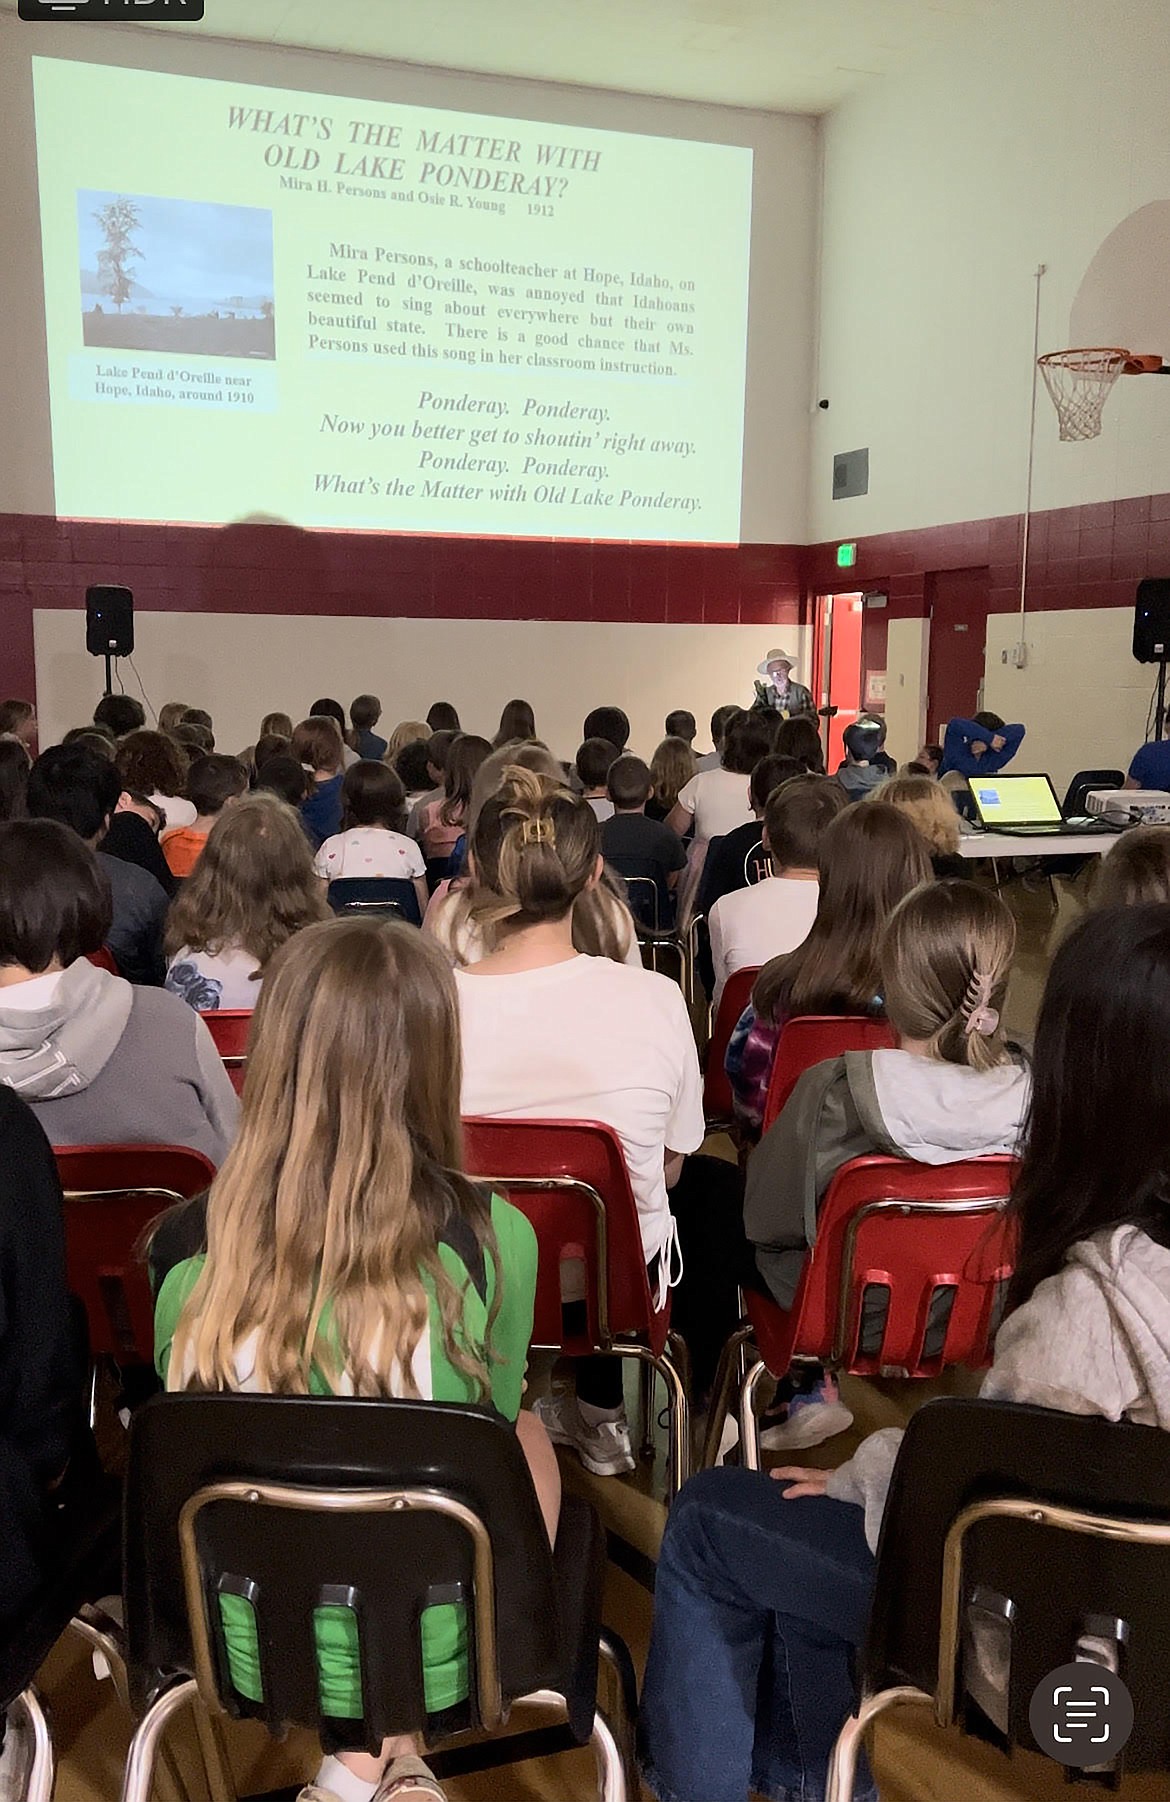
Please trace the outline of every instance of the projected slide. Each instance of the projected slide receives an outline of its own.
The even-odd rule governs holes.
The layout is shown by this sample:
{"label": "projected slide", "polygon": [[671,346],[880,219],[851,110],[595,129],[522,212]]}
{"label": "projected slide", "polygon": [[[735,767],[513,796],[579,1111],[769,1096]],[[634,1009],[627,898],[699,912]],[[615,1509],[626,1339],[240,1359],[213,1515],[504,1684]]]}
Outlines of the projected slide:
{"label": "projected slide", "polygon": [[750,150],[34,58],[34,73],[56,505],[61,516],[219,524],[259,513],[313,527],[539,536],[725,542],[739,539],[752,163]]}

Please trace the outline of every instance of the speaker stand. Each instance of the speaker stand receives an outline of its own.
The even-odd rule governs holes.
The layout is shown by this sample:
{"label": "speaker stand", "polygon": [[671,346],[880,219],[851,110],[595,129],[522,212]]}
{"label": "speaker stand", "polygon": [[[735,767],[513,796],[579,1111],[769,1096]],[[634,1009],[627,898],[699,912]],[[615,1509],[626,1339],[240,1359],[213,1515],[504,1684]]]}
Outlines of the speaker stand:
{"label": "speaker stand", "polygon": [[[112,666],[113,660],[111,651],[106,650],[105,655],[105,683],[104,696],[108,697],[113,694],[112,673]],[[1165,665],[1163,665],[1163,685],[1164,683]]]}
{"label": "speaker stand", "polygon": [[1163,655],[1159,661],[1156,716],[1155,742],[1159,742],[1163,739],[1166,714],[1166,693],[1167,657]]}

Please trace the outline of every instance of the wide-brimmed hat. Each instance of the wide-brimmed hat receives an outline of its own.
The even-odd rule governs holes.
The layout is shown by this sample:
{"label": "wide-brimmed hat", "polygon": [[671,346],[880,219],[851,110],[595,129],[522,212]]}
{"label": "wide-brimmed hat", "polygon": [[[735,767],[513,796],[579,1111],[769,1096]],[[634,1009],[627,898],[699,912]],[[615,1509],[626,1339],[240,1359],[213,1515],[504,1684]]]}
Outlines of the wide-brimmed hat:
{"label": "wide-brimmed hat", "polygon": [[757,667],[758,674],[767,675],[771,664],[783,662],[791,669],[796,667],[796,659],[783,649],[772,649]]}

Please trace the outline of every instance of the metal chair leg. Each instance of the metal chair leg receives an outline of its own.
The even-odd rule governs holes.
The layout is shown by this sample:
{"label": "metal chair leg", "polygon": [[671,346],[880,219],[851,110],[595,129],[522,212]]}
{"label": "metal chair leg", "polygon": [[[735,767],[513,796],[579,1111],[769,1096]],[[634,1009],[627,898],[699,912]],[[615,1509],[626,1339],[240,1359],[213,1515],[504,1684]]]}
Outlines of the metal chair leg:
{"label": "metal chair leg", "polygon": [[741,1389],[739,1410],[741,1458],[745,1467],[752,1470],[761,1470],[762,1459],[756,1398],[760,1384],[769,1375],[766,1363],[759,1358],[746,1375]]}
{"label": "metal chair leg", "polygon": [[630,1802],[625,1764],[620,1746],[609,1723],[599,1709],[595,1714],[591,1739],[598,1771],[598,1802]]}
{"label": "metal chair leg", "polygon": [[8,1710],[7,1719],[9,1726],[26,1732],[31,1743],[31,1755],[24,1793],[24,1802],[52,1802],[56,1771],[55,1751],[44,1707],[36,1690],[31,1686],[15,1698]]}
{"label": "metal chair leg", "polygon": [[652,1367],[662,1377],[666,1387],[670,1419],[667,1488],[667,1506],[690,1475],[691,1465],[689,1386],[687,1380],[688,1362],[684,1348],[678,1361],[670,1346],[660,1357],[647,1346],[619,1341],[610,1348],[615,1355],[636,1358]]}
{"label": "metal chair leg", "polygon": [[855,1715],[847,1720],[835,1743],[831,1757],[824,1802],[852,1802],[857,1763],[866,1730],[877,1716],[891,1707],[910,1704],[934,1706],[934,1698],[926,1692],[912,1686],[900,1686],[879,1693],[863,1702]]}
{"label": "metal chair leg", "polygon": [[642,1435],[638,1454],[640,1459],[645,1462],[651,1462],[655,1451],[653,1432],[653,1367],[646,1363],[639,1363],[639,1409]]}
{"label": "metal chair leg", "polygon": [[237,1802],[237,1793],[221,1719],[209,1710],[201,1698],[195,1698],[194,1713],[197,1735],[212,1802]]}
{"label": "metal chair leg", "polygon": [[738,1368],[742,1348],[753,1339],[751,1324],[744,1320],[727,1341],[721,1355],[707,1419],[707,1426],[699,1461],[699,1469],[712,1469],[717,1458],[725,1419],[730,1411],[737,1386]]}
{"label": "metal chair leg", "polygon": [[638,1707],[636,1674],[631,1656],[624,1640],[603,1626],[599,1635],[599,1665],[610,1673],[613,1702],[605,1717],[610,1723],[621,1750],[628,1793],[631,1799],[636,1799],[640,1793],[635,1743],[635,1723]]}
{"label": "metal chair leg", "polygon": [[177,1683],[157,1698],[148,1710],[132,1736],[123,1777],[121,1802],[150,1802],[155,1767],[161,1736],[174,1714],[197,1695],[197,1684],[192,1677]]}

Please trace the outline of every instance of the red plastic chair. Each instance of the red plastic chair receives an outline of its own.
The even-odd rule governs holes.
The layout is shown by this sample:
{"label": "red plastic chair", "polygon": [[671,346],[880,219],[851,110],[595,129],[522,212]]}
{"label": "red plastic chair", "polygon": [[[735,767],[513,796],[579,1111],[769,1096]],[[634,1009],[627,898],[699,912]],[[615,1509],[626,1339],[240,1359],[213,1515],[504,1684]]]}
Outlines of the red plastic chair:
{"label": "red plastic chair", "polygon": [[468,1118],[463,1123],[467,1172],[503,1191],[531,1222],[538,1238],[538,1270],[532,1345],[577,1357],[602,1353],[639,1360],[661,1374],[671,1410],[669,1493],[675,1493],[690,1472],[690,1433],[686,1351],[669,1329],[670,1303],[658,1311],[650,1290],[635,1201],[620,1141],[610,1127],[594,1122]]}
{"label": "red plastic chair", "polygon": [[87,960],[94,966],[115,976],[121,975],[114,955],[106,945],[98,950],[87,954]]}
{"label": "red plastic chair", "polygon": [[736,971],[728,979],[721,996],[706,1054],[704,1086],[704,1113],[708,1126],[731,1122],[734,1117],[732,1092],[725,1068],[725,1060],[731,1036],[749,1001],[760,968],[752,967]]}
{"label": "red plastic chair", "polygon": [[[745,1295],[748,1320],[725,1346],[712,1413],[713,1431],[718,1431],[728,1410],[740,1348],[753,1341],[759,1357],[746,1376],[740,1395],[741,1443],[748,1468],[761,1468],[755,1393],[766,1374],[779,1380],[794,1361],[811,1360],[852,1375],[926,1378],[957,1364],[979,1369],[989,1364],[1004,1291],[1014,1264],[1014,1226],[1004,1215],[1019,1166],[1012,1157],[998,1156],[937,1167],[889,1157],[864,1157],[842,1166],[831,1184],[819,1212],[816,1242],[806,1258],[791,1310],[783,1311],[769,1295],[753,1290]],[[862,1347],[863,1303],[870,1286],[887,1291],[886,1314],[877,1350]],[[939,1291],[953,1292],[942,1344],[926,1353],[932,1302]]]}
{"label": "red plastic chair", "polygon": [[205,1012],[201,1016],[208,1028],[237,1094],[242,1093],[246,1069],[248,1039],[253,1015],[252,1010],[220,1010]]}
{"label": "red plastic chair", "polygon": [[119,1366],[154,1363],[154,1307],[146,1265],[137,1250],[144,1230],[171,1205],[205,1191],[215,1175],[215,1168],[203,1154],[178,1146],[132,1144],[55,1148],[54,1154],[65,1197],[64,1213],[68,1282],[86,1309],[92,1358],[112,1358]]}
{"label": "red plastic chair", "polygon": [[897,1041],[893,1028],[886,1019],[872,1016],[806,1015],[789,1019],[781,1030],[772,1067],[761,1128],[765,1132],[779,1115],[801,1076],[810,1068],[848,1052],[895,1048]]}

